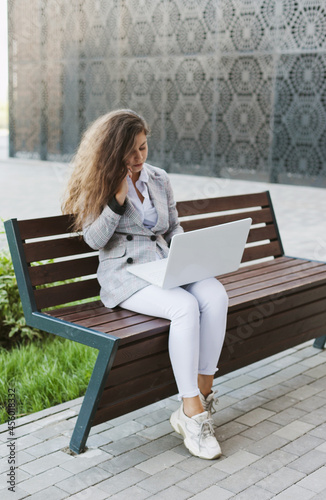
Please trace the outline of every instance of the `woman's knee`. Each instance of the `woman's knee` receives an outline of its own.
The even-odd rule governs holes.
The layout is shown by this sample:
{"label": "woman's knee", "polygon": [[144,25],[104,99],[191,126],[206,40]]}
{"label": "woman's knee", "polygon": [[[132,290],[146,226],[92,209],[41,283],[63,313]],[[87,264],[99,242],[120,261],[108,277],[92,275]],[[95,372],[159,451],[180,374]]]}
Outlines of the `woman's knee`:
{"label": "woman's knee", "polygon": [[203,280],[193,284],[189,290],[196,298],[201,306],[201,308],[206,305],[218,305],[223,308],[223,307],[227,308],[229,299],[226,291],[224,286],[217,279],[213,278],[208,278],[210,279]]}
{"label": "woman's knee", "polygon": [[195,321],[199,320],[200,311],[198,302],[195,296],[190,293],[186,292],[180,296],[179,296],[177,301],[173,304],[172,309],[172,320],[183,318],[187,318],[187,321]]}

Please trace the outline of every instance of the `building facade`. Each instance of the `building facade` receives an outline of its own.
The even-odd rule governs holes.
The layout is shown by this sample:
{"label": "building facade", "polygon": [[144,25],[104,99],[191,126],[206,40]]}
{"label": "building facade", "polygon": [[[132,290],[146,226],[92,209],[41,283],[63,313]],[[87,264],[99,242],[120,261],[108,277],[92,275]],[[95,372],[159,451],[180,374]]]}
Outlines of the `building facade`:
{"label": "building facade", "polygon": [[322,185],[326,180],[326,0],[69,0],[8,0],[9,42],[10,155],[52,160],[69,161],[77,147],[82,133],[89,123],[105,112],[122,107],[134,109],[146,118],[151,128],[149,161],[169,171],[214,176],[227,176],[279,182],[294,182]]}

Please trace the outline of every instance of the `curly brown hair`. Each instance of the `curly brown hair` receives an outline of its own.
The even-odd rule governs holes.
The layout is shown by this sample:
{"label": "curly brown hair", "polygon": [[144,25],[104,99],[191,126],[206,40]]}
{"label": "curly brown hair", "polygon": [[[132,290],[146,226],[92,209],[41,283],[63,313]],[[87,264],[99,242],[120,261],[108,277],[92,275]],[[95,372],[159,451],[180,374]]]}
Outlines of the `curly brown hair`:
{"label": "curly brown hair", "polygon": [[136,136],[142,132],[149,135],[149,128],[144,118],[133,111],[128,109],[120,109],[103,115],[93,122],[84,134],[72,163],[73,170],[69,180],[62,205],[63,214],[72,214],[74,222],[73,227],[74,231],[81,231],[84,225],[93,222],[100,214],[109,200],[113,197],[122,181],[127,174],[126,159],[132,150],[134,146]]}

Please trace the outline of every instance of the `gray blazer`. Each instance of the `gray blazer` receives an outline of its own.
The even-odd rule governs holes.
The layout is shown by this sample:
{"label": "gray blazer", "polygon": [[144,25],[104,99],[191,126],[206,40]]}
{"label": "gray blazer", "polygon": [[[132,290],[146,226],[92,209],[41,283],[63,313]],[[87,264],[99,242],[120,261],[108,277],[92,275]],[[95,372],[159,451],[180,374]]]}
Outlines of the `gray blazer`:
{"label": "gray blazer", "polygon": [[137,263],[142,263],[156,260],[157,251],[163,259],[168,256],[168,246],[173,235],[184,231],[178,221],[178,217],[170,181],[166,172],[162,169],[144,163],[144,168],[149,175],[148,186],[149,195],[157,211],[158,217],[156,225],[151,229],[145,227],[138,212],[126,196],[126,209],[123,215],[116,214],[110,207],[106,206],[99,217],[92,223],[84,228],[83,235],[86,242],[90,247],[99,251],[99,264],[97,276],[101,289],[101,300],[106,307],[114,307],[137,291],[148,286],[148,282],[128,272],[127,267]]}

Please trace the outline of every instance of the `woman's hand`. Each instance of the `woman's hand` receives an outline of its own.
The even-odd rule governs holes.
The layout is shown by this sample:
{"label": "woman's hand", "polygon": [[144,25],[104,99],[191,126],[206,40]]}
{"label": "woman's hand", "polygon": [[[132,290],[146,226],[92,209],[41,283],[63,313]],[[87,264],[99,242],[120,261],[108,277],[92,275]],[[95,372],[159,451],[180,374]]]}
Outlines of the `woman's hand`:
{"label": "woman's hand", "polygon": [[115,197],[117,201],[121,206],[124,204],[128,191],[128,183],[127,178],[133,176],[129,168],[127,174],[121,183],[116,193],[115,192]]}

